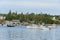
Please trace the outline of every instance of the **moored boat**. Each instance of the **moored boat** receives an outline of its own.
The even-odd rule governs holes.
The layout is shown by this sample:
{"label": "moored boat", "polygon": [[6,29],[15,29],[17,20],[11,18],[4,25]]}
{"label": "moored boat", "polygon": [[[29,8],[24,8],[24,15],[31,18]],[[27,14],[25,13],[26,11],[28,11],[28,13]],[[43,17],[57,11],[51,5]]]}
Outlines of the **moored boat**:
{"label": "moored boat", "polygon": [[13,25],[7,25],[7,27],[16,27]]}
{"label": "moored boat", "polygon": [[50,30],[49,29],[49,28],[44,26],[40,27],[40,29],[44,31]]}

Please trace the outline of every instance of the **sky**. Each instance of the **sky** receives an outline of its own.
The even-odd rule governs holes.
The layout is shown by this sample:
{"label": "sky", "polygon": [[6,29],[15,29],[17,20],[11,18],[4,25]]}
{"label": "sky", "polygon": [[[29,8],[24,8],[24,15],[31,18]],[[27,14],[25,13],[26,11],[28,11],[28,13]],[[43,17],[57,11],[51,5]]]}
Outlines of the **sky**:
{"label": "sky", "polygon": [[26,13],[27,12],[31,12],[40,13],[41,12],[50,14],[55,15],[60,15],[60,0],[0,0],[0,13],[8,13],[10,9],[13,13],[14,12],[17,11],[18,13],[22,12]]}

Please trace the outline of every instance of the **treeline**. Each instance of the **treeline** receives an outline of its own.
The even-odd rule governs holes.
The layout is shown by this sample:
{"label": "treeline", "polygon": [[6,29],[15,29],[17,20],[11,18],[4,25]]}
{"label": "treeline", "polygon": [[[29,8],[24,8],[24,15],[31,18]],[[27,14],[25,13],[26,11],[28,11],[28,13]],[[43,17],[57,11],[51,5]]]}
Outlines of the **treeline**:
{"label": "treeline", "polygon": [[33,13],[25,13],[21,12],[19,15],[17,12],[13,12],[9,11],[9,13],[3,16],[6,16],[6,19],[4,20],[10,20],[8,21],[13,20],[20,20],[20,22],[24,22],[33,23],[37,24],[38,23],[44,23],[48,24],[59,23],[56,21],[52,20],[53,16],[54,15],[45,14],[41,13],[39,14],[35,13],[37,14]]}

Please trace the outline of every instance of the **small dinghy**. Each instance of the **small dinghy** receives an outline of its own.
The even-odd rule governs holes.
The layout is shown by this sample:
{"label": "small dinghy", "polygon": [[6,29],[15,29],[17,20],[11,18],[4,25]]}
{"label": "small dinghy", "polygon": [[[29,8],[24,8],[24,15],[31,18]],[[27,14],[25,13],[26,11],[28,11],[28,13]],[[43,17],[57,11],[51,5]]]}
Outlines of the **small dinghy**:
{"label": "small dinghy", "polygon": [[16,27],[13,25],[7,25],[7,27]]}
{"label": "small dinghy", "polygon": [[7,24],[7,27],[15,27],[17,25],[13,24]]}

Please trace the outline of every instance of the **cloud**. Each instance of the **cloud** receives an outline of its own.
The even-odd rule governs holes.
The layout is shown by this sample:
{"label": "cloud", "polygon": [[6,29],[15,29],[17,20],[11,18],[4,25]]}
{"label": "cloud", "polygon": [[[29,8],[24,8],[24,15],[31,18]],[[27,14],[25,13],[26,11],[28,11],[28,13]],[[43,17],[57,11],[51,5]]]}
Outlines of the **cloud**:
{"label": "cloud", "polygon": [[20,12],[20,11],[23,12],[27,12],[25,11],[30,12],[38,12],[42,11],[40,12],[53,13],[60,13],[60,2],[59,2],[56,0],[52,1],[54,0],[48,0],[50,1],[46,0],[42,0],[36,1],[38,0],[33,1],[35,0],[31,1],[33,0],[30,1],[26,0],[27,1],[22,0],[24,1],[21,0],[19,1],[0,1],[0,9],[2,13],[3,11],[6,12],[10,10],[11,8],[14,12],[16,10]]}
{"label": "cloud", "polygon": [[59,6],[60,3],[50,3],[46,2],[48,3],[44,2],[35,2],[31,1],[33,2],[29,1],[17,1],[13,2],[9,1],[1,1],[0,4],[0,6],[18,6],[31,7],[55,7]]}

